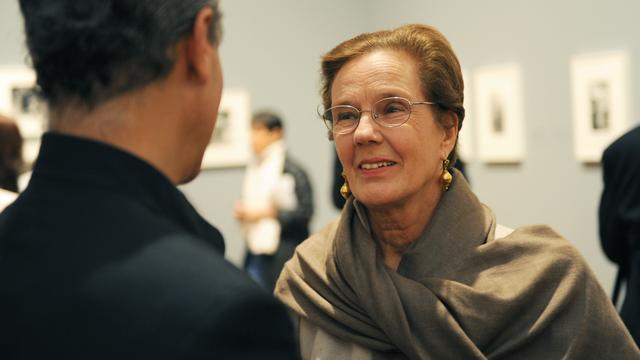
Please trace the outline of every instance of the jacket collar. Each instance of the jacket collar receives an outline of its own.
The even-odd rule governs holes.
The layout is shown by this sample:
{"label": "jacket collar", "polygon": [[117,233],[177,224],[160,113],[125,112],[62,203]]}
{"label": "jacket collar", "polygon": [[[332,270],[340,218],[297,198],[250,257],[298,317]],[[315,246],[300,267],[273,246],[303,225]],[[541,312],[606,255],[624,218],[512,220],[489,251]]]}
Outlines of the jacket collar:
{"label": "jacket collar", "polygon": [[78,186],[98,188],[134,199],[158,216],[164,217],[194,236],[206,240],[224,254],[224,240],[219,231],[200,216],[186,198],[167,177],[143,159],[108,144],[84,138],[49,132],[43,135],[39,156],[35,163],[29,188],[41,182],[58,181],[77,184]]}

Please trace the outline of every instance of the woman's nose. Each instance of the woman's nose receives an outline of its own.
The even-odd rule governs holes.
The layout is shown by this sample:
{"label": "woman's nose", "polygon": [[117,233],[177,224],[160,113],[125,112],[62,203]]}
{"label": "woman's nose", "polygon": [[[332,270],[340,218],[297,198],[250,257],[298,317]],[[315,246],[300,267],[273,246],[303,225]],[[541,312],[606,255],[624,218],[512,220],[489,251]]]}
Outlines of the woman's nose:
{"label": "woman's nose", "polygon": [[363,111],[360,117],[359,122],[354,132],[354,141],[359,144],[363,144],[371,142],[378,142],[380,137],[378,126],[373,117],[371,111]]}

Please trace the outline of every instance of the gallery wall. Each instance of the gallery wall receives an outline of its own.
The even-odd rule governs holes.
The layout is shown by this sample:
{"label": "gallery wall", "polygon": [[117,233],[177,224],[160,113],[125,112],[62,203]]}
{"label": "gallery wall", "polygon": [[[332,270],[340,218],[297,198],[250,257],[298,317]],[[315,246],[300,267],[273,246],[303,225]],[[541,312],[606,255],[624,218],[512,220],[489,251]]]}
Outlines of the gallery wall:
{"label": "gallery wall", "polygon": [[[472,185],[482,201],[494,209],[500,223],[512,227],[536,223],[549,224],[576,245],[595,271],[605,290],[610,291],[615,269],[603,256],[598,243],[597,226],[597,207],[602,186],[600,166],[578,163],[573,153],[573,134],[569,61],[575,54],[627,49],[631,56],[631,121],[637,124],[640,120],[638,89],[640,82],[640,31],[634,15],[640,12],[640,3],[633,1],[546,1],[530,2],[499,0],[488,2],[454,0],[445,2],[425,0],[327,0],[319,2],[292,0],[263,1],[223,0],[221,4],[224,12],[224,37],[221,50],[226,89],[247,90],[250,94],[251,111],[266,107],[279,111],[285,119],[287,142],[293,155],[305,165],[311,177],[316,208],[312,226],[315,231],[338,215],[330,201],[332,147],[325,137],[325,131],[315,112],[319,99],[319,57],[341,41],[362,32],[392,27],[411,22],[429,23],[440,29],[450,40],[468,75],[483,67],[516,62],[522,69],[522,85],[525,132],[525,149],[523,159],[517,164],[486,164],[476,158],[469,159],[469,172]],[[182,188],[200,212],[223,232],[227,241],[227,257],[240,264],[244,252],[239,227],[231,213],[234,202],[239,198],[243,174],[242,167],[205,170],[199,178]],[[25,55],[16,1],[0,2],[0,65],[24,64]],[[472,128],[474,110],[472,106],[466,125]],[[473,102],[474,90],[471,81],[469,97]]]}
{"label": "gallery wall", "polygon": [[18,6],[18,1],[5,1],[0,3],[0,65],[14,65],[24,63],[25,53],[23,42],[22,27],[22,23]]}

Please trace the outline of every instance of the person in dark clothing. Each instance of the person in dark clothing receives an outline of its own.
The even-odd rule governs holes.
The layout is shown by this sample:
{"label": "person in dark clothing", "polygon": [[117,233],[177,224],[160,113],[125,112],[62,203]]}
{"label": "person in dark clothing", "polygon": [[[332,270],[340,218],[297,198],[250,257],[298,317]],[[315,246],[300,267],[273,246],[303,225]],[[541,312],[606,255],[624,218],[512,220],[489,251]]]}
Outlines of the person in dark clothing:
{"label": "person in dark clothing", "polygon": [[297,206],[289,209],[279,209],[277,213],[277,218],[281,228],[280,243],[274,257],[273,272],[273,287],[283,268],[285,263],[293,256],[296,246],[309,237],[310,233],[310,222],[314,211],[312,186],[306,172],[302,166],[290,156],[286,155],[283,170],[283,176],[292,178],[294,182],[294,192],[296,199]]}
{"label": "person in dark clothing", "polygon": [[640,127],[636,127],[612,143],[603,153],[602,161],[604,188],[601,198],[599,210],[599,228],[601,245],[607,257],[620,266],[613,294],[614,305],[618,303],[618,296],[623,282],[626,288],[625,298],[622,304],[621,317],[637,344],[640,344]]}
{"label": "person in dark clothing", "polygon": [[266,289],[272,291],[285,262],[291,258],[297,245],[309,236],[309,225],[313,212],[313,201],[311,184],[304,168],[290,156],[285,146],[283,123],[279,115],[271,111],[260,111],[253,115],[252,123],[251,140],[254,157],[247,167],[244,182],[242,200],[237,203],[235,210],[235,217],[242,222],[247,248],[245,263],[245,270]]}
{"label": "person in dark clothing", "polygon": [[284,307],[224,258],[224,241],[219,231],[204,220],[176,187],[196,177],[216,119],[221,93],[222,77],[217,48],[220,40],[220,15],[216,1],[200,0],[20,0],[28,47],[37,75],[38,87],[50,110],[50,132],[45,133],[28,188],[0,216],[0,359],[293,359],[297,358],[292,326]]}

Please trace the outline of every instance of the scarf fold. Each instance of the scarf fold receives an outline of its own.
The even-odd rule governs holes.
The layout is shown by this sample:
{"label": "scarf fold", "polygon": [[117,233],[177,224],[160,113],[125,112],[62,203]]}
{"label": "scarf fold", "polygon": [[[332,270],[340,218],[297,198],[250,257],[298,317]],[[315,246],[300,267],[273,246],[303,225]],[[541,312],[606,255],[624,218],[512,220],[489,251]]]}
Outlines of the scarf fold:
{"label": "scarf fold", "polygon": [[[543,356],[553,354],[586,354],[590,357],[613,344],[630,354],[638,354],[633,344],[603,292],[574,248],[546,226],[533,226],[519,229],[494,242],[495,215],[479,202],[460,173],[455,172],[453,185],[442,197],[425,231],[404,255],[397,271],[388,269],[384,264],[381,252],[371,234],[362,204],[349,199],[339,219],[301,244],[285,267],[276,286],[276,295],[297,314],[337,337],[376,351],[395,353],[400,352],[412,359],[447,358],[479,358],[503,356]],[[611,334],[595,336],[592,326],[605,326]]]}

